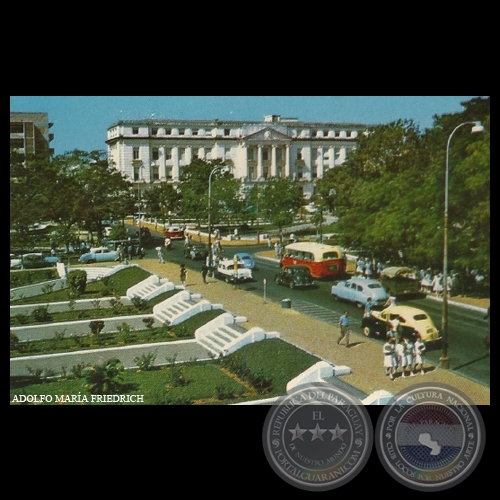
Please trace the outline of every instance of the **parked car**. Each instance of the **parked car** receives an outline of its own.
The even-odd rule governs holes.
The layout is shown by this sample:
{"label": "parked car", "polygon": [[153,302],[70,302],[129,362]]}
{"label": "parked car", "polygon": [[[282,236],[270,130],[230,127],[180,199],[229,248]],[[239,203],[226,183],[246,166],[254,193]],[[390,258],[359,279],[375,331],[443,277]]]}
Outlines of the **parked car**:
{"label": "parked car", "polygon": [[420,293],[421,289],[420,279],[417,276],[415,270],[405,267],[390,266],[382,270],[379,277],[380,282],[390,295],[398,296],[407,295],[411,295]]}
{"label": "parked car", "polygon": [[362,324],[363,334],[366,336],[378,336],[385,339],[387,332],[391,326],[391,321],[396,319],[399,320],[400,336],[413,336],[415,331],[419,333],[422,339],[426,344],[430,348],[438,346],[442,339],[439,331],[427,313],[421,309],[409,306],[396,306],[387,307],[381,311],[372,311],[370,317],[363,317]]}
{"label": "parked car", "polygon": [[165,229],[164,236],[174,240],[177,239],[183,239],[184,237],[184,229],[179,226],[165,226]]}
{"label": "parked car", "polygon": [[80,263],[108,262],[114,261],[118,260],[118,251],[114,250],[111,250],[107,247],[92,247],[89,252],[82,254],[79,259]]}
{"label": "parked car", "polygon": [[352,302],[359,308],[363,308],[369,297],[372,299],[372,303],[374,307],[382,307],[386,302],[389,296],[388,293],[378,280],[354,277],[351,279],[340,281],[331,287],[331,295],[337,300],[342,300]]}
{"label": "parked car", "polygon": [[308,288],[316,286],[314,280],[308,267],[303,265],[292,265],[283,267],[282,267],[279,273],[275,275],[275,281],[277,284],[289,286],[289,288]]}
{"label": "parked car", "polygon": [[245,268],[251,269],[255,269],[256,265],[253,256],[248,253],[240,252],[235,254],[235,256],[239,261],[243,263]]}
{"label": "parked car", "polygon": [[205,260],[208,255],[208,247],[201,244],[195,243],[197,244],[191,244],[184,247],[184,254],[185,258],[188,258],[194,260]]}
{"label": "parked car", "polygon": [[11,254],[10,268],[11,270],[20,269],[34,269],[48,267],[55,267],[59,261],[59,257],[46,254],[42,252],[37,252],[33,253],[28,253],[17,256]]}
{"label": "parked car", "polygon": [[220,279],[222,279],[228,283],[235,283],[248,281],[252,281],[253,277],[252,270],[244,267],[244,264],[238,261],[237,264],[237,269],[235,269],[235,263],[233,259],[224,259],[219,261],[215,272],[215,276]]}

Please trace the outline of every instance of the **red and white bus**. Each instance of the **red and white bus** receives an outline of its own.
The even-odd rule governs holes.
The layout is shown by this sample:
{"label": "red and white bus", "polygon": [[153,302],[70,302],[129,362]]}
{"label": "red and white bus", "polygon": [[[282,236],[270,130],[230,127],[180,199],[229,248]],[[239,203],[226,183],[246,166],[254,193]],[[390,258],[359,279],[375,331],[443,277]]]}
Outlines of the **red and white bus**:
{"label": "red and white bus", "polygon": [[317,279],[325,279],[345,276],[346,270],[346,258],[344,253],[339,246],[322,244],[313,242],[298,242],[286,245],[283,250],[283,254],[281,262],[281,266],[287,266],[296,264],[300,264],[308,267],[313,277]]}
{"label": "red and white bus", "polygon": [[180,226],[170,226],[166,224],[165,225],[165,230],[164,234],[166,238],[169,238],[173,240],[184,239],[184,228]]}

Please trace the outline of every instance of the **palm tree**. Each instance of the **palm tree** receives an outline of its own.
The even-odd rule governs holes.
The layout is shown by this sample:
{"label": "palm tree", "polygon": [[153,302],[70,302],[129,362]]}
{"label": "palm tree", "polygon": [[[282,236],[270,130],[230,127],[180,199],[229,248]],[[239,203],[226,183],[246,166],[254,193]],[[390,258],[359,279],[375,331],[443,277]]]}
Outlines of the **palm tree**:
{"label": "palm tree", "polygon": [[116,358],[112,358],[100,364],[94,364],[88,368],[85,378],[87,382],[90,393],[95,394],[115,394],[119,392],[122,386],[124,366],[120,360]]}

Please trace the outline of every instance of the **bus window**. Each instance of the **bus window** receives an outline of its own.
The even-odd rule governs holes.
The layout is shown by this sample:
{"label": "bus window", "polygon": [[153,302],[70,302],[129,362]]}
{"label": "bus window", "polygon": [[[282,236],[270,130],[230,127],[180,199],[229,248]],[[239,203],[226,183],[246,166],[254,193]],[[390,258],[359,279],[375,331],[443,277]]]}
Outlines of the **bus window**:
{"label": "bus window", "polygon": [[323,260],[328,260],[335,259],[339,258],[338,252],[334,251],[330,251],[332,252],[325,252],[323,255]]}

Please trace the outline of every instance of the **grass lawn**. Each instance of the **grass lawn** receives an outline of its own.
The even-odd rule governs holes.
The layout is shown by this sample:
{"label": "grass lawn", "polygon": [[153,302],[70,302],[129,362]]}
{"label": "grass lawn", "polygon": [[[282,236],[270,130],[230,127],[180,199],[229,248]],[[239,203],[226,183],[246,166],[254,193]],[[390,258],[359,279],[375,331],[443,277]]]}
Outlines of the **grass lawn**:
{"label": "grass lawn", "polygon": [[123,316],[145,314],[151,314],[155,305],[180,292],[178,288],[163,293],[149,300],[138,300],[132,305],[124,305],[117,298],[113,307],[100,307],[99,303],[93,304],[90,309],[71,310],[69,306],[67,311],[52,313],[47,312],[43,314],[43,320],[35,314],[18,314],[10,317],[10,326],[24,326],[38,324],[57,323],[61,322],[76,321],[87,319],[96,319]]}
{"label": "grass lawn", "polygon": [[[79,299],[92,299],[107,296],[124,296],[129,288],[152,275],[150,272],[137,266],[131,266],[117,272],[114,274],[101,280],[93,281],[87,284],[85,292],[77,297],[72,297]],[[69,288],[55,291],[30,297],[22,298],[9,303],[12,305],[66,301],[70,299],[70,293]],[[16,271],[19,272],[35,272],[33,271]],[[71,272],[71,268],[67,270]]]}
{"label": "grass lawn", "polygon": [[39,381],[11,378],[10,397],[11,404],[22,404],[20,396],[34,396],[39,395],[52,396],[52,401],[40,403],[31,401],[24,404],[138,404],[153,405],[176,404],[226,404],[278,396],[285,393],[287,382],[317,362],[318,358],[279,339],[270,339],[253,343],[226,357],[210,361],[175,364],[174,360],[168,365],[150,370],[142,370],[135,369],[123,371],[119,389],[114,394],[142,396],[143,402],[128,402],[106,403],[93,401],[84,369],[78,377],[74,375]]}
{"label": "grass lawn", "polygon": [[65,352],[75,352],[80,350],[95,349],[159,342],[164,342],[182,339],[193,339],[196,330],[226,311],[222,309],[213,309],[196,314],[177,325],[171,326],[165,325],[161,327],[151,328],[146,327],[142,330],[135,330],[128,328],[126,322],[122,323],[120,331],[107,333],[90,334],[90,326],[87,334],[75,335],[66,337],[63,332],[54,332],[55,336],[49,339],[20,342],[11,347],[10,358],[22,356],[60,353]]}

